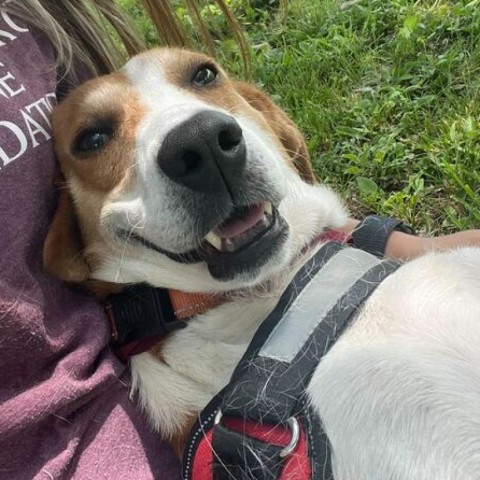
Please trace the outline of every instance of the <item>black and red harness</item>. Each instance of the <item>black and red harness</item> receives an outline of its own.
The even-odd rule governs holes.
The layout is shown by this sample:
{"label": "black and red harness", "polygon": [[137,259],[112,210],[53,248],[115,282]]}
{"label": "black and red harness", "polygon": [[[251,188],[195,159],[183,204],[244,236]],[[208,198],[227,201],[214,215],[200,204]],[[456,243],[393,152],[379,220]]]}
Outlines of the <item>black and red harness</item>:
{"label": "black and red harness", "polygon": [[398,263],[383,261],[363,251],[347,247],[340,243],[327,243],[303,266],[282,296],[276,307],[259,328],[243,358],[237,366],[228,385],[205,408],[193,429],[185,452],[183,479],[188,480],[287,480],[332,479],[329,444],[318,415],[312,412],[306,394],[306,390],[314,370],[362,304],[385,277],[397,269]]}
{"label": "black and red harness", "polygon": [[[364,250],[351,247],[351,242],[336,241],[339,237],[334,235],[322,238],[329,241],[299,270],[273,310],[257,331],[246,352],[234,371],[229,383],[203,410],[191,432],[185,451],[183,465],[183,480],[324,480],[333,479],[328,439],[325,434],[319,416],[312,411],[307,398],[307,386],[321,359],[328,351],[364,302],[383,280],[398,268],[398,263],[381,259]],[[178,317],[165,290],[140,285],[114,296],[107,306],[115,346],[123,359],[147,349],[170,332],[186,326],[184,319]],[[391,223],[388,234],[402,223]],[[384,252],[373,251],[380,256]]]}

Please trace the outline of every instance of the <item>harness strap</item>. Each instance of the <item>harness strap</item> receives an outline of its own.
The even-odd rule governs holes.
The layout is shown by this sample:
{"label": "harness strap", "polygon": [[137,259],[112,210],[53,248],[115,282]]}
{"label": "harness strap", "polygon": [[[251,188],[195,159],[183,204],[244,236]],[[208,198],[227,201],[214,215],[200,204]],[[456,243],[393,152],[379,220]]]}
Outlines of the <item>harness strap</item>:
{"label": "harness strap", "polygon": [[[291,477],[296,478],[331,478],[327,441],[317,415],[309,415],[307,407],[306,390],[314,370],[363,303],[375,289],[381,281],[398,268],[398,263],[382,261],[364,251],[347,248],[343,245],[332,243],[323,247],[297,275],[283,296],[278,306],[261,326],[248,350],[236,368],[224,393],[220,408],[225,418],[236,418],[246,422],[256,422],[261,425],[281,427],[287,430],[292,418],[304,423],[305,418],[316,431],[313,436],[316,440],[309,443],[312,477]],[[245,429],[233,432],[223,422],[213,428],[213,446],[215,450],[213,479],[234,478],[256,479],[261,480],[279,478],[274,472],[281,471],[285,463],[278,453],[278,447],[268,446],[252,438],[249,431]],[[266,451],[272,460],[265,464]],[[248,471],[248,476],[238,475],[243,471]]]}
{"label": "harness strap", "polygon": [[[270,314],[262,323],[256,333],[236,370],[258,352],[265,340],[281,319],[283,314],[294,301],[298,293],[307,285],[310,278],[314,275],[335,255],[346,246],[332,238],[329,243],[324,244],[319,251],[302,266],[283,293],[276,306]],[[214,397],[201,413],[199,419],[194,426],[188,443],[186,447],[183,462],[183,476],[184,480],[211,478],[213,460],[210,460],[212,453],[212,429],[216,414],[220,409],[224,397],[229,392],[230,384]],[[288,438],[289,433],[284,427],[279,427]],[[273,426],[267,425],[268,432],[274,431]],[[229,426],[230,419],[225,418],[225,424]],[[222,467],[215,467],[217,472],[221,471]],[[232,417],[233,422],[239,417]],[[343,241],[343,237],[337,240]]]}

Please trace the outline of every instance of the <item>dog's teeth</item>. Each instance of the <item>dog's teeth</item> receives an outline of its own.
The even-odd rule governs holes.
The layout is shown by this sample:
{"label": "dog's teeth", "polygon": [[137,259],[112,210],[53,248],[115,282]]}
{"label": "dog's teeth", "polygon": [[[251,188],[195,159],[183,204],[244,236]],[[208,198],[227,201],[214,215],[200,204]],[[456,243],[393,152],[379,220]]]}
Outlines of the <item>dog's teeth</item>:
{"label": "dog's teeth", "polygon": [[267,202],[265,205],[264,210],[266,214],[272,215],[273,210],[272,205],[270,202]]}
{"label": "dog's teeth", "polygon": [[222,242],[221,238],[211,231],[205,236],[205,240],[218,250],[222,251]]}

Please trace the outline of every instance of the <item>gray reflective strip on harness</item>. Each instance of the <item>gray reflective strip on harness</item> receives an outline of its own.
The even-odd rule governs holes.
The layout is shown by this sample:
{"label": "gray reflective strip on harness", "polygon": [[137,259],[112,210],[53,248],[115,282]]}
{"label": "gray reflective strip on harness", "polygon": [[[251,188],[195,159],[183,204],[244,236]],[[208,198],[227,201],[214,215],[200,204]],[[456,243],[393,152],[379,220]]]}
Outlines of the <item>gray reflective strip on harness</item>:
{"label": "gray reflective strip on harness", "polygon": [[323,321],[327,314],[336,304],[368,270],[382,262],[378,258],[361,250],[350,248],[346,248],[337,253],[310,281],[290,306],[269,336],[257,355],[290,363],[297,354],[318,325]]}
{"label": "gray reflective strip on harness", "polygon": [[[287,427],[290,418],[296,417],[308,432],[309,452],[312,468],[312,478],[332,478],[327,441],[318,417],[309,410],[305,392],[312,375],[320,360],[327,352],[361,306],[382,280],[398,268],[398,264],[388,261],[383,261],[365,252],[334,243],[325,245],[299,272],[289,286],[275,309],[260,327],[245,355],[237,366],[227,387],[222,392],[221,410],[224,417],[235,417],[263,424]],[[214,479],[243,478],[242,472],[249,471],[252,479],[260,480],[278,478],[284,460],[281,448],[270,443],[249,437],[226,427],[221,422],[213,428],[213,448],[216,452],[213,465]]]}

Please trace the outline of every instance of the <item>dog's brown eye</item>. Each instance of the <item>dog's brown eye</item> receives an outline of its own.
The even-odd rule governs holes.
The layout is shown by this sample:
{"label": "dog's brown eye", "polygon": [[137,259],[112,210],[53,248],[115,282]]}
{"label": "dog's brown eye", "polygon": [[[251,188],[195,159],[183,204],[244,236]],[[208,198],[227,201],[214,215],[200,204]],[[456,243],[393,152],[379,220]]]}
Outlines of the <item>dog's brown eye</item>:
{"label": "dog's brown eye", "polygon": [[213,66],[204,66],[198,69],[193,78],[193,84],[197,86],[204,86],[212,83],[217,77],[218,72],[216,70]]}
{"label": "dog's brown eye", "polygon": [[111,131],[107,130],[91,130],[84,132],[80,135],[75,143],[75,150],[82,153],[97,150],[103,147],[110,140],[111,136]]}

